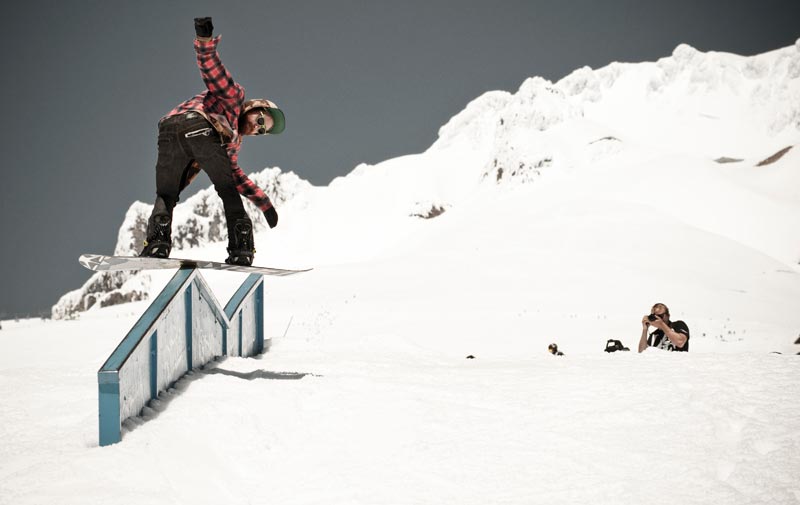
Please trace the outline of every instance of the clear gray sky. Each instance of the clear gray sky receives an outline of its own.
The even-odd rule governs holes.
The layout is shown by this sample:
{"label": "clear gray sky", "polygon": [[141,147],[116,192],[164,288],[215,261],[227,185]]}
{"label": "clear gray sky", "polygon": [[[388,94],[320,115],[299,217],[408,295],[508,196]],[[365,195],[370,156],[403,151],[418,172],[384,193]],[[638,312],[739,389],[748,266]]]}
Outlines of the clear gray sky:
{"label": "clear gray sky", "polygon": [[[390,0],[132,1],[80,0],[66,2],[30,0],[4,5],[3,100],[1,184],[2,256],[0,263],[0,317],[46,310],[65,292],[79,287],[91,274],[76,262],[82,252],[112,253],[125,211],[135,199],[152,203],[155,189],[156,123],[172,107],[203,89],[192,47],[194,16],[213,16],[215,32],[224,35],[219,50],[225,64],[251,97],[268,97],[285,109],[288,129],[280,136],[245,141],[239,162],[247,172],[274,165],[295,172],[315,185],[324,185],[363,162],[374,163],[403,154],[421,152],[436,140],[437,130],[472,99],[492,89],[515,91],[525,78],[538,75],[555,81],[585,64],[597,69],[613,61],[651,61],[667,55],[682,41],[700,49],[751,55],[793,44],[800,35],[800,4],[797,0],[723,1],[576,0],[529,1],[515,0]],[[203,174],[183,197],[211,184]]]}

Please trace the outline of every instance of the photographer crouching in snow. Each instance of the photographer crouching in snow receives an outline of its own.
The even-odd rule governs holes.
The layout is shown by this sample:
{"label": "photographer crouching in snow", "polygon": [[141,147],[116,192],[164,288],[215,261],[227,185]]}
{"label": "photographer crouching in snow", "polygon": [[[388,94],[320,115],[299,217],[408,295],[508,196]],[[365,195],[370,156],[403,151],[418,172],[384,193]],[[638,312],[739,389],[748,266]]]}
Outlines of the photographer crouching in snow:
{"label": "photographer crouching in snow", "polygon": [[[678,351],[687,352],[689,349],[689,327],[682,321],[670,322],[670,315],[668,307],[662,303],[656,303],[652,308],[650,314],[643,316],[642,321],[642,331],[638,348],[640,353],[649,347],[654,347],[670,351]],[[656,330],[648,336],[648,329],[652,325]]]}

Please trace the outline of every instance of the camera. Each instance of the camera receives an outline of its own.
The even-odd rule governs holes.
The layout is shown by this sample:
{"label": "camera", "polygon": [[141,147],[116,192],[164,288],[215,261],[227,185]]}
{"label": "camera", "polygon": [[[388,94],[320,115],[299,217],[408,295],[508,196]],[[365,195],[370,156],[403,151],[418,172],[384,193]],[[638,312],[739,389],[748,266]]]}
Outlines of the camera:
{"label": "camera", "polygon": [[657,318],[658,317],[654,314],[649,314],[647,317],[647,319],[651,322],[655,321]]}

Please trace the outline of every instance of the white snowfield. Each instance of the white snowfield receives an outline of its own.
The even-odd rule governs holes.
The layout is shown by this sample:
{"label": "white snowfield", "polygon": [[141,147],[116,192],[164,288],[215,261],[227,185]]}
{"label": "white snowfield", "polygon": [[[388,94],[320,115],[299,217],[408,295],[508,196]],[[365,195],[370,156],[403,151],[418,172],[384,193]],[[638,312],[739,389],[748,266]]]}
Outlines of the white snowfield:
{"label": "white snowfield", "polygon": [[[267,280],[265,322],[272,349],[259,359],[224,359],[188,375],[141,417],[126,421],[122,443],[100,449],[97,437],[97,370],[147,306],[146,301],[87,311],[74,321],[4,321],[0,336],[0,504],[85,503],[478,504],[793,504],[800,503],[800,422],[800,310],[800,42],[794,46],[752,57],[699,52],[685,45],[657,63],[614,64],[600,70],[581,69],[555,84],[533,77],[516,93],[490,92],[472,102],[441,129],[439,139],[428,151],[358,168],[324,188],[298,184],[280,207],[280,226],[257,232],[256,264],[284,268],[315,267],[311,273]],[[659,301],[691,328],[690,353],[637,352],[642,317]],[[244,274],[202,272],[220,300],[226,301],[244,278]],[[175,252],[183,258],[223,258],[224,242]],[[171,274],[155,272],[134,281],[155,296]],[[606,339],[621,339],[631,352],[603,353]],[[566,355],[554,358],[546,350],[553,341]]]}

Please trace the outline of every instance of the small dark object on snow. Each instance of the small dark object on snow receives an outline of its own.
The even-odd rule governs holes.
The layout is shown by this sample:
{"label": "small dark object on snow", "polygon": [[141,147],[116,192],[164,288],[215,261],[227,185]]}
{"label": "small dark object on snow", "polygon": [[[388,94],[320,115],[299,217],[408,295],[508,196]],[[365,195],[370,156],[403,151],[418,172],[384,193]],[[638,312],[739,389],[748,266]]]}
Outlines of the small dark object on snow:
{"label": "small dark object on snow", "polygon": [[606,342],[605,352],[628,351],[631,350],[624,346],[620,340],[610,339]]}
{"label": "small dark object on snow", "polygon": [[774,163],[783,157],[788,151],[792,149],[793,146],[789,146],[782,149],[771,156],[759,162],[756,166],[760,167],[768,165]]}
{"label": "small dark object on snow", "polygon": [[548,346],[548,351],[552,354],[556,356],[562,356],[565,354],[564,353],[558,350],[558,348],[557,344],[553,343]]}
{"label": "small dark object on snow", "polygon": [[475,359],[475,356],[473,355],[469,355],[465,358],[468,359]]}

